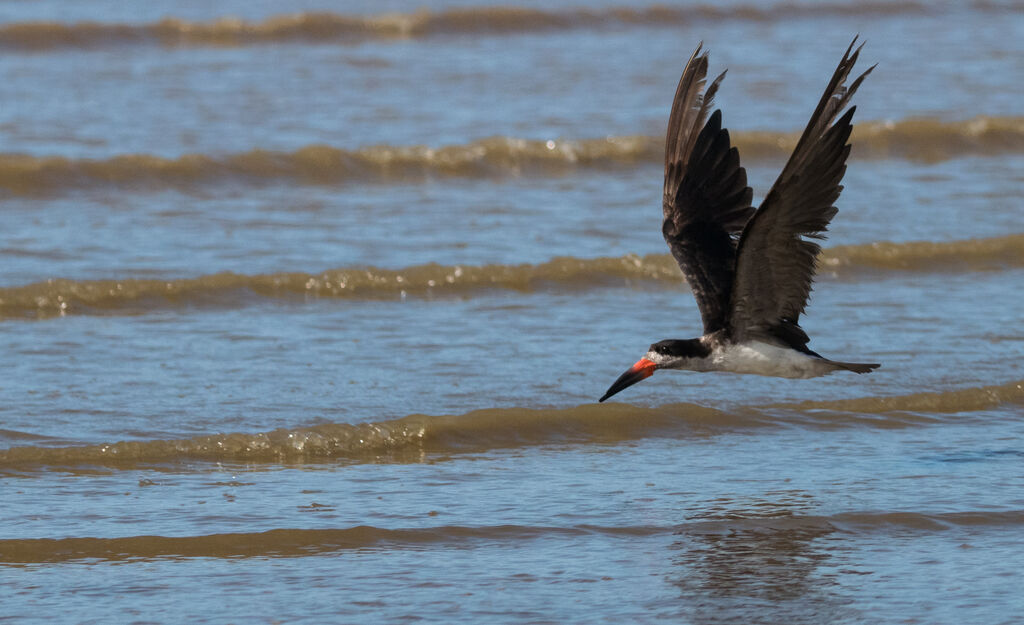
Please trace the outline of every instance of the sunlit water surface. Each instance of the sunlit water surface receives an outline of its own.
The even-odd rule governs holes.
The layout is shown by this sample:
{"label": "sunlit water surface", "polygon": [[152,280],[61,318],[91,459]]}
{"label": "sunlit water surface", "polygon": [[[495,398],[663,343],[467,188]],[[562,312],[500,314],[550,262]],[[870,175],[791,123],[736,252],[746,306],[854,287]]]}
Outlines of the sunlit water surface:
{"label": "sunlit water surface", "polygon": [[[489,623],[1015,623],[1024,615],[1024,447],[1024,238],[1020,220],[1024,142],[1020,103],[1024,30],[1018,7],[996,3],[683,4],[659,15],[637,2],[520,3],[518,12],[473,2],[331,4],[216,3],[77,3],[49,0],[0,6],[0,268],[0,489],[0,615],[14,622]],[[859,92],[852,158],[804,326],[823,355],[883,364],[876,373],[794,381],[720,374],[662,373],[598,406],[596,397],[656,339],[699,335],[700,317],[660,238],[660,138],[681,67],[699,39],[711,50],[712,67],[730,69],[718,98],[760,199],[854,33],[867,40],[861,64],[880,64]]]}

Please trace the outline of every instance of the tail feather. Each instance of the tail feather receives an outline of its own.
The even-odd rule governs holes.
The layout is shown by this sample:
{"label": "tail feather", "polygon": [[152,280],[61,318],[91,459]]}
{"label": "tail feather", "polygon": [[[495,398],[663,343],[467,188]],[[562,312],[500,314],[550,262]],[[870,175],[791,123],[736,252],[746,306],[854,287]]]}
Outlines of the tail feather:
{"label": "tail feather", "polygon": [[868,373],[875,369],[880,367],[881,365],[877,363],[860,363],[842,362],[829,360],[829,363],[843,369],[854,372],[858,374],[863,374]]}

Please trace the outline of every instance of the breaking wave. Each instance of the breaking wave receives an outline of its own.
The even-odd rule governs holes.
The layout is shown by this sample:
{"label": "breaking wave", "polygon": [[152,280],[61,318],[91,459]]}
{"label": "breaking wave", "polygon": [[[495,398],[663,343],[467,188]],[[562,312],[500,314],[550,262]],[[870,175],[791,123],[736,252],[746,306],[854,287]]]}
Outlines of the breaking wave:
{"label": "breaking wave", "polygon": [[220,462],[312,462],[328,458],[355,461],[422,461],[427,454],[446,454],[551,444],[613,443],[649,437],[709,436],[718,432],[785,426],[824,429],[847,427],[898,428],[922,426],[943,421],[946,415],[980,411],[1004,404],[1024,404],[1024,380],[1001,385],[899,396],[740,407],[723,410],[687,403],[677,403],[651,408],[620,404],[590,404],[560,409],[499,408],[478,410],[460,415],[413,415],[393,420],[356,424],[336,423],[258,433],[219,434],[176,440],[124,441],[110,444],[68,447],[22,446],[0,450],[0,470],[27,470],[34,467],[95,465],[117,467],[197,461]]}
{"label": "breaking wave", "polygon": [[[352,43],[368,40],[398,40],[448,35],[488,35],[636,25],[654,26],[687,24],[704,21],[772,22],[802,18],[851,17],[876,17],[937,14],[944,11],[922,2],[869,2],[851,3],[781,3],[773,6],[751,5],[718,6],[711,4],[677,7],[657,5],[644,8],[617,7],[602,9],[574,8],[555,10],[509,7],[476,7],[371,15],[349,15],[326,12],[313,12],[274,16],[259,22],[230,17],[204,22],[193,22],[172,18],[145,24],[33,22],[13,23],[0,27],[0,48],[24,50],[44,50],[66,48],[90,48],[121,45],[194,46],[237,46],[286,42],[309,43],[331,42]],[[1013,8],[982,0],[974,0],[968,9],[1007,13]]]}
{"label": "breaking wave", "polygon": [[[561,176],[580,169],[633,167],[640,163],[657,163],[663,158],[663,139],[643,135],[581,140],[532,140],[498,136],[465,144],[434,148],[423,146],[374,146],[351,150],[313,144],[290,153],[258,149],[227,155],[188,154],[174,159],[145,154],[123,155],[105,159],[75,159],[14,154],[0,155],[0,189],[19,195],[45,195],[68,189],[108,187],[142,190],[173,188],[187,190],[218,183],[265,184],[271,182],[321,185],[355,182],[417,181],[445,177],[480,178],[511,176]],[[978,117],[966,121],[952,122],[916,118],[897,122],[866,122],[857,125],[852,138],[857,159],[905,159],[929,162],[974,155],[986,156],[1024,152],[1024,117]],[[745,162],[786,158],[794,147],[799,133],[759,132],[734,132],[734,138]]]}
{"label": "breaking wave", "polygon": [[[178,306],[238,307],[255,298],[348,298],[361,300],[461,296],[500,290],[528,292],[554,288],[573,289],[612,286],[628,286],[644,283],[678,287],[684,281],[676,263],[669,254],[588,259],[563,257],[539,264],[468,266],[428,264],[399,269],[359,268],[340,268],[317,274],[295,272],[255,275],[224,273],[181,279],[66,280],[54,279],[18,287],[0,287],[0,319],[44,319],[73,314],[137,314]],[[820,263],[823,271],[836,275],[889,271],[945,272],[1010,269],[1024,267],[1024,233],[1000,237],[948,242],[877,243],[834,247],[823,252]]]}

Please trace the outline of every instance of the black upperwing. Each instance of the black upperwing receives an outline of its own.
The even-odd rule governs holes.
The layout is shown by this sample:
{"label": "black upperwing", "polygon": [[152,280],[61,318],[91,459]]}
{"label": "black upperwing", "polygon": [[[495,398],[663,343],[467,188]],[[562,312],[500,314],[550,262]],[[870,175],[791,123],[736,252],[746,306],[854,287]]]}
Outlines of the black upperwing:
{"label": "black upperwing", "polygon": [[663,234],[693,293],[701,313],[706,334],[726,327],[735,268],[737,238],[753,213],[751,189],[747,185],[746,172],[740,165],[737,148],[731,147],[728,131],[721,127],[721,113],[717,110],[705,121],[715,93],[725,73],[720,74],[704,91],[708,64],[707,53],[701,54],[700,44],[688,62],[680,79],[671,109],[666,140],[663,206]]}
{"label": "black upperwing", "polygon": [[734,339],[739,340],[755,335],[774,337],[797,349],[807,351],[808,337],[798,324],[810,292],[820,245],[803,237],[822,239],[830,221],[837,211],[833,204],[839,196],[850,148],[847,142],[852,129],[853,107],[833,124],[863,80],[873,68],[869,68],[848,87],[844,85],[861,49],[853,50],[856,38],[844,55],[787,164],[742,234],[737,254],[736,271],[729,322]]}

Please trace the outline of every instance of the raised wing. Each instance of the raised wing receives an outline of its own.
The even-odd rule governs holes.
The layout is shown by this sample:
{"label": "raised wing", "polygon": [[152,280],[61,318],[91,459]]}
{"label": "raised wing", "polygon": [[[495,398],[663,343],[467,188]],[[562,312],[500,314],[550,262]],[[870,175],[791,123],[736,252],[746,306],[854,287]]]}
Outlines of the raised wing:
{"label": "raised wing", "polygon": [[673,102],[667,130],[663,206],[663,235],[693,292],[702,316],[705,334],[726,327],[736,259],[736,241],[754,210],[751,204],[752,190],[747,186],[746,171],[740,166],[738,151],[731,146],[728,131],[721,127],[721,112],[716,110],[707,120],[707,113],[724,72],[705,89],[708,61],[698,45],[682,73]]}
{"label": "raised wing", "polygon": [[729,323],[734,339],[741,340],[754,335],[775,337],[795,348],[807,351],[808,336],[798,325],[799,317],[805,308],[810,291],[820,245],[803,237],[822,239],[830,221],[837,211],[833,204],[839,196],[850,146],[846,143],[852,130],[853,107],[832,124],[873,66],[846,87],[845,83],[861,49],[853,50],[856,37],[842,59],[784,169],[744,231],[739,244]]}

